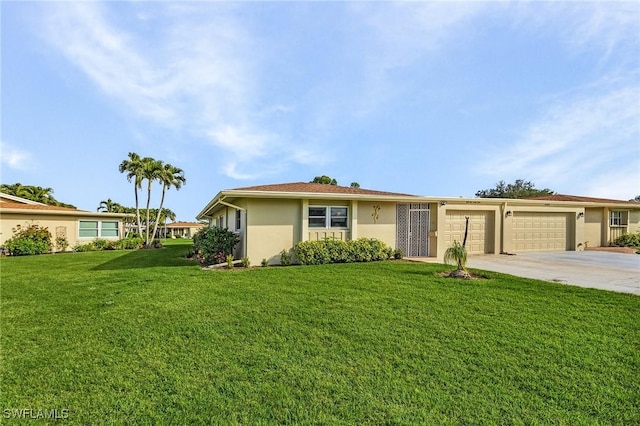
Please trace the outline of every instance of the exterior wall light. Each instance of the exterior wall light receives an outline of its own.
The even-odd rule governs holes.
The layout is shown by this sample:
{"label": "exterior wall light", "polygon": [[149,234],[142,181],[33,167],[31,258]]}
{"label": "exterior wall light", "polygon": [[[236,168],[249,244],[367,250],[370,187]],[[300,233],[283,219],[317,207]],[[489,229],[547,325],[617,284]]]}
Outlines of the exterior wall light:
{"label": "exterior wall light", "polygon": [[583,218],[585,214],[584,212],[579,212],[577,216],[578,220],[580,218]]}
{"label": "exterior wall light", "polygon": [[441,201],[440,204],[442,206],[444,206],[448,203],[445,201]]}
{"label": "exterior wall light", "polygon": [[513,215],[513,212],[510,210],[509,209],[506,213],[506,216],[509,217]]}

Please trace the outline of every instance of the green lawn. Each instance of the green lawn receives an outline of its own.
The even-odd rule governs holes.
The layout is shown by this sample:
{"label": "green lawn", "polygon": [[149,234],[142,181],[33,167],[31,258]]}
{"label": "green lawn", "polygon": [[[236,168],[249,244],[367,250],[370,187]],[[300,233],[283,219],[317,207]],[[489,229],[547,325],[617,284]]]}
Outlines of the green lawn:
{"label": "green lawn", "polygon": [[[202,271],[182,258],[188,247],[177,241],[160,250],[125,252],[98,252],[1,259],[1,380],[0,409],[27,409],[68,411],[67,423],[82,424],[572,424],[640,424],[640,297],[487,273],[485,280],[457,281],[437,276],[446,266],[405,262],[262,268],[228,271]],[[12,412],[3,410],[2,420]]]}

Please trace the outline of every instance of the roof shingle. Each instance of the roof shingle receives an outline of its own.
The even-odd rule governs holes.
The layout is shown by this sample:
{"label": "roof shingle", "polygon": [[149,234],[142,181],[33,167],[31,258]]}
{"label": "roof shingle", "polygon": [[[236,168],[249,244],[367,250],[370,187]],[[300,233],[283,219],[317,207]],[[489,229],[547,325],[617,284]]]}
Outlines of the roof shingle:
{"label": "roof shingle", "polygon": [[577,196],[562,194],[556,194],[550,195],[532,197],[528,199],[535,200],[562,201],[595,203],[616,204],[628,204],[635,205],[640,207],[638,203],[631,201],[622,200],[618,200],[599,198],[581,196]]}
{"label": "roof shingle", "polygon": [[388,192],[341,186],[316,183],[295,182],[293,183],[288,183],[264,185],[238,188],[232,190],[237,191],[277,192],[300,193],[342,194],[367,195],[394,196],[415,196],[410,194]]}

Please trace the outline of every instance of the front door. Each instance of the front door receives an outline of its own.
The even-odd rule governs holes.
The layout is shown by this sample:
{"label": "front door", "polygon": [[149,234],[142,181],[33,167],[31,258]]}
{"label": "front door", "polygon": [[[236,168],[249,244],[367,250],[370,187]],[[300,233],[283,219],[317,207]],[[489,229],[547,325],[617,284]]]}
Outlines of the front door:
{"label": "front door", "polygon": [[402,251],[406,257],[427,257],[429,254],[429,207],[428,203],[413,203],[409,204],[397,204],[397,226],[396,247]]}

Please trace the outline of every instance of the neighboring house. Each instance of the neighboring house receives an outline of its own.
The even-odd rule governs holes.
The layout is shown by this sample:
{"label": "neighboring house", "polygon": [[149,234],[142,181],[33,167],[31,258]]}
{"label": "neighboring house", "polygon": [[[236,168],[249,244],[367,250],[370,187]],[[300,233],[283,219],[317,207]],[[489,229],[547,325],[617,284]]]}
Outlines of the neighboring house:
{"label": "neighboring house", "polygon": [[206,226],[205,224],[196,222],[174,222],[162,227],[164,231],[165,227],[166,230],[165,238],[192,238],[195,233]]}
{"label": "neighboring house", "polygon": [[253,264],[265,259],[272,263],[278,263],[280,251],[291,249],[299,241],[333,238],[348,240],[363,237],[379,239],[388,245],[402,250],[407,257],[431,257],[442,259],[445,251],[454,240],[463,241],[467,217],[469,222],[466,247],[471,255],[480,254],[559,250],[582,250],[586,247],[609,245],[619,234],[640,231],[640,204],[626,201],[556,195],[539,199],[504,199],[429,197],[312,183],[286,183],[241,188],[221,191],[198,213],[197,220],[207,220],[211,226],[225,227],[239,234],[240,242],[234,254],[236,258],[247,256]]}
{"label": "neighboring house", "polygon": [[55,250],[55,242],[57,237],[66,238],[70,249],[79,244],[83,244],[99,238],[110,240],[117,240],[123,237],[123,220],[126,214],[112,213],[98,213],[63,207],[52,206],[2,193],[0,193],[0,246],[14,235],[14,229],[35,224],[48,229],[52,236],[52,242]]}

